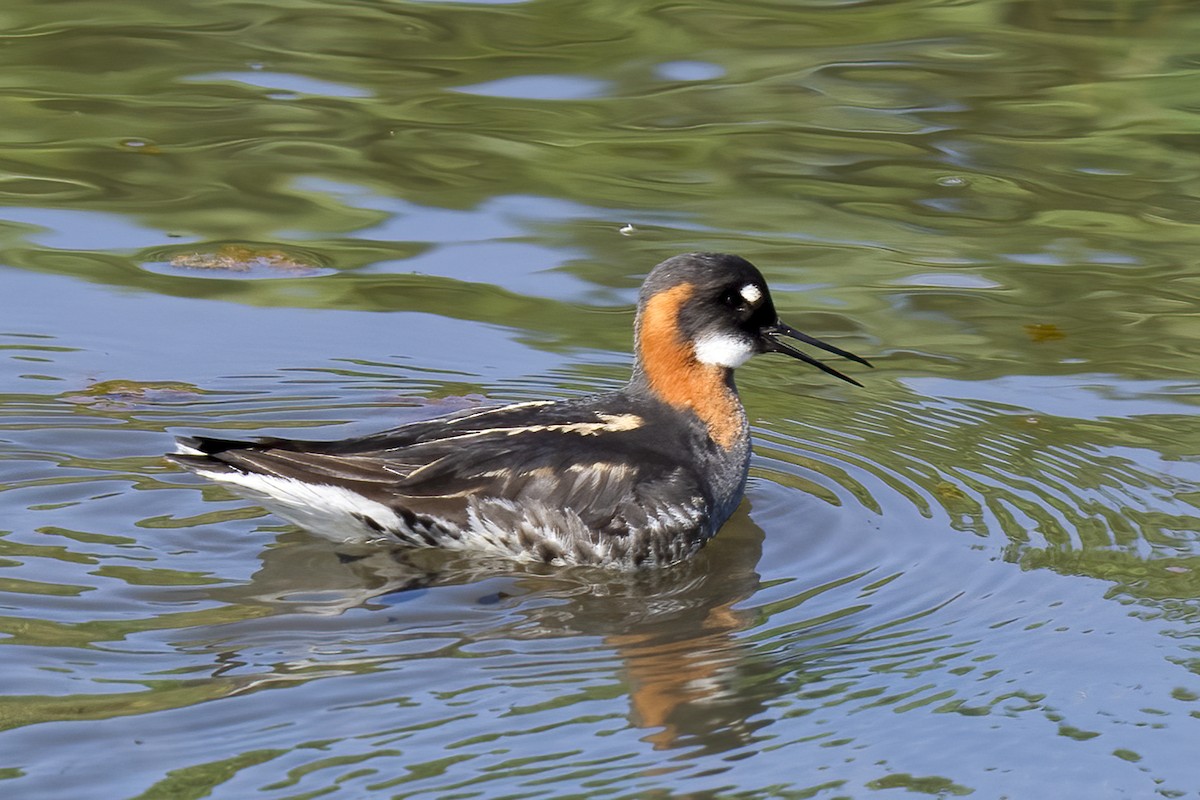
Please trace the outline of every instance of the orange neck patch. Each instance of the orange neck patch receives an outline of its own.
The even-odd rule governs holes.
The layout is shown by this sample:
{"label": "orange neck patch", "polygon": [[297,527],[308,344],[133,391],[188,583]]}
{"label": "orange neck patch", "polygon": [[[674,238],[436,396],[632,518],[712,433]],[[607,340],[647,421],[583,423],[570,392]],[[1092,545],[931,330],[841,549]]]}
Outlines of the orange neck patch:
{"label": "orange neck patch", "polygon": [[689,409],[703,421],[712,440],[727,451],[735,444],[745,425],[745,417],[738,397],[727,382],[727,368],[700,363],[696,358],[694,347],[682,339],[678,325],[679,312],[694,292],[694,285],[685,283],[654,295],[643,309],[638,332],[639,357],[651,390],[660,399],[676,408]]}

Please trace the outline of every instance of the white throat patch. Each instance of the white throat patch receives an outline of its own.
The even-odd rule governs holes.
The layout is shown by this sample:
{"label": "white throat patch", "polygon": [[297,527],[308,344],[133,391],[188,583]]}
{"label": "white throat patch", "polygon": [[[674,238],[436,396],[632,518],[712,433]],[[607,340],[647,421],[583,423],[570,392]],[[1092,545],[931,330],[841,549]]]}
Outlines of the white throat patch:
{"label": "white throat patch", "polygon": [[749,338],[728,333],[706,333],[695,341],[695,355],[698,361],[705,364],[733,368],[739,367],[755,354],[755,348]]}

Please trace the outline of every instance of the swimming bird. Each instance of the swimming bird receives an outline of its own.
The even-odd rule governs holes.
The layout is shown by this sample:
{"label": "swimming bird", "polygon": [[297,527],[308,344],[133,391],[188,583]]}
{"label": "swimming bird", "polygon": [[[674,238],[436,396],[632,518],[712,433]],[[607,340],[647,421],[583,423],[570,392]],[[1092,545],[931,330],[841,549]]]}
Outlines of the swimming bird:
{"label": "swimming bird", "polygon": [[358,438],[328,442],[265,438],[242,442],[200,436],[180,438],[172,461],[257,500],[284,519],[337,541],[379,541],[411,546],[483,551],[527,561],[626,567],[669,565],[696,553],[731,516],[744,494],[750,455],[749,424],[734,383],[733,370],[758,353],[783,353],[858,386],[862,384],[794,347],[788,338],[869,366],[867,360],[791,328],[779,320],[765,280],[757,268],[737,255],[692,252],[667,259],[651,270],[640,291],[635,327],[635,362],[629,383],[619,390],[573,399],[525,402],[481,410],[473,409]]}

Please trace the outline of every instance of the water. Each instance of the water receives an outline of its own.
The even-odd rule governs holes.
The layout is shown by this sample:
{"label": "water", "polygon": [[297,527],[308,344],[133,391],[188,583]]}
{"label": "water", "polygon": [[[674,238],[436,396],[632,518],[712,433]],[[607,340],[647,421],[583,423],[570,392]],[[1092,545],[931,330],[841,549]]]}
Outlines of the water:
{"label": "water", "polygon": [[[1,9],[0,183],[0,631],[4,636],[0,788],[18,798],[601,797],[1196,797],[1200,726],[1200,487],[1195,256],[1200,205],[1200,9],[1165,2],[593,3],[16,2]],[[859,390],[783,359],[761,358],[738,373],[757,441],[747,502],[694,563],[646,575],[527,567],[458,555],[345,550],[297,530],[161,461],[176,432],[344,437],[478,403],[575,394],[619,385],[627,374],[632,307],[641,276],[662,257],[697,248],[740,252],[765,270],[784,320],[873,359]]]}

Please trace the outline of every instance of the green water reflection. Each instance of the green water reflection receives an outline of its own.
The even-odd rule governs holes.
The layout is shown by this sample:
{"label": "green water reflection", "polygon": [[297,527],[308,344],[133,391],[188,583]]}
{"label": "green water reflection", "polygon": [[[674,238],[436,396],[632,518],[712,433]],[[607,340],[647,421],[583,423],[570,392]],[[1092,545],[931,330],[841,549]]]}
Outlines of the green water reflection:
{"label": "green water reflection", "polygon": [[[898,790],[937,796],[1180,796],[1200,785],[1193,755],[1200,694],[1200,469],[1196,249],[1200,239],[1200,8],[1156,0],[737,2],[317,3],[309,0],[16,3],[0,8],[0,496],[0,627],[10,675],[0,707],[0,779],[22,797],[64,797],[89,784],[105,797],[526,796],[842,797]],[[473,402],[589,392],[625,379],[635,287],[658,259],[695,248],[740,252],[764,268],[785,320],[869,356],[877,366],[859,392],[766,359],[738,373],[758,442],[748,504],[696,563],[665,577],[564,574],[440,556],[336,552],[217,489],[190,482],[157,459],[182,428],[339,437]]]}

